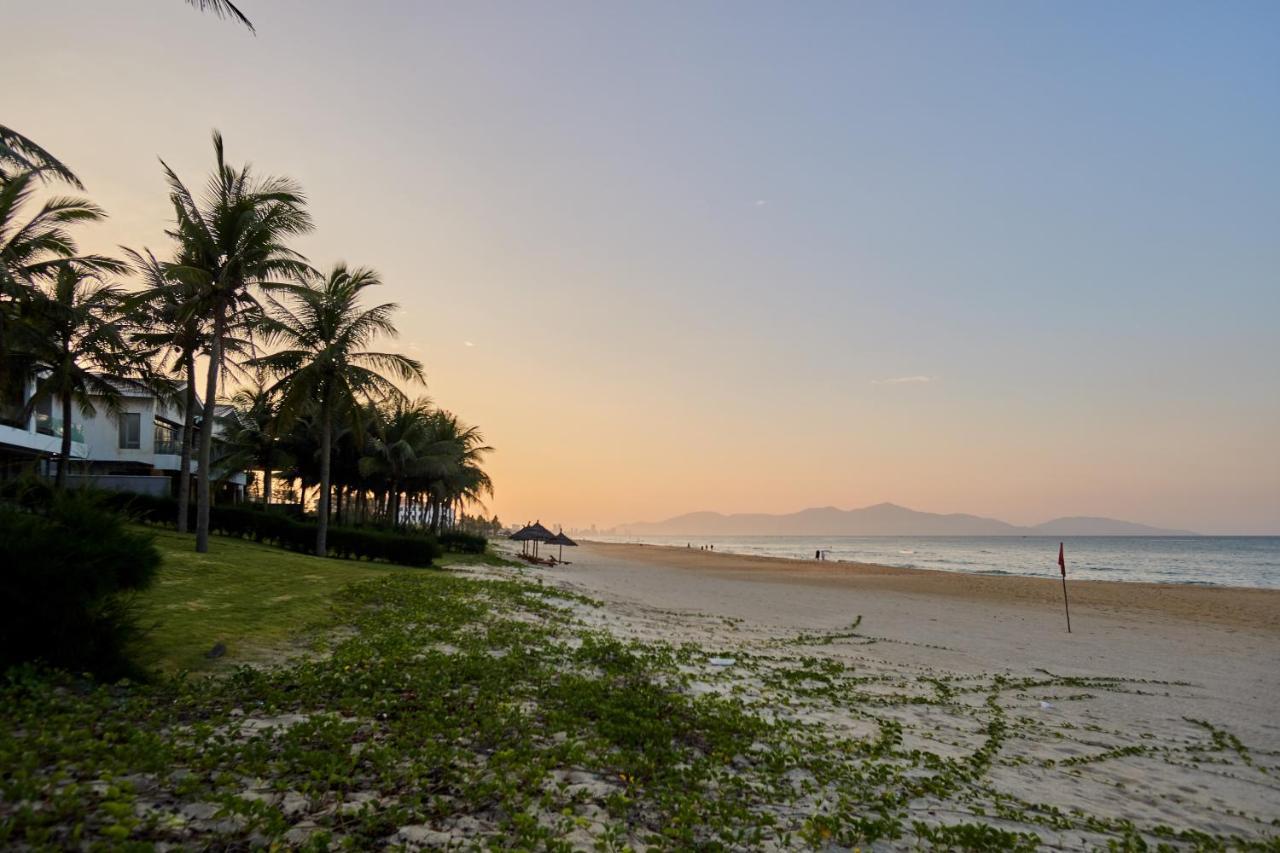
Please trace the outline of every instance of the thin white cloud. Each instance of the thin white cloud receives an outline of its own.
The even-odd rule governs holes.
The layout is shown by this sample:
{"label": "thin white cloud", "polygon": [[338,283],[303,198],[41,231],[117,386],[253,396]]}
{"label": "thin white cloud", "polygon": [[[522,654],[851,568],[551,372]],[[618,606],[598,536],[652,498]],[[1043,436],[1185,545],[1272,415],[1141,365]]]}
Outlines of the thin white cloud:
{"label": "thin white cloud", "polygon": [[470,348],[475,346],[474,342],[467,340],[469,341],[464,341],[464,346]]}
{"label": "thin white cloud", "polygon": [[873,385],[921,384],[936,381],[936,377],[920,375],[910,376],[871,380]]}

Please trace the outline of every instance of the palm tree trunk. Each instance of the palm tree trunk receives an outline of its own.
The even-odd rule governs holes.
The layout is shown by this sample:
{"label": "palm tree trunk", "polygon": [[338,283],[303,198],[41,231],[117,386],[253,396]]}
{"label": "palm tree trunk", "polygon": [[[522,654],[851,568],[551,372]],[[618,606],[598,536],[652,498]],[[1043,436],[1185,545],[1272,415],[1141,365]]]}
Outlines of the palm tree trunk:
{"label": "palm tree trunk", "polygon": [[184,420],[181,443],[180,469],[178,487],[178,506],[177,527],[178,533],[187,533],[189,521],[191,466],[196,393],[196,365],[194,348],[183,355],[187,379],[184,393]]}
{"label": "palm tree trunk", "polygon": [[72,434],[72,397],[69,391],[61,395],[62,420],[62,431],[59,461],[55,479],[55,488],[60,490],[65,487],[68,468],[71,454]]}
{"label": "palm tree trunk", "polygon": [[440,530],[442,499],[438,496],[432,496],[431,503],[431,533],[438,534]]}
{"label": "palm tree trunk", "polygon": [[208,551],[212,470],[211,465],[212,442],[215,420],[217,388],[222,356],[223,336],[225,332],[225,308],[219,307],[216,312],[209,356],[209,365],[200,436],[197,492],[196,549],[200,554]]}
{"label": "palm tree trunk", "polygon": [[320,481],[317,514],[316,555],[323,557],[327,555],[327,547],[326,543],[330,500],[330,478],[332,431],[330,419],[327,413],[321,413]]}
{"label": "palm tree trunk", "polygon": [[263,503],[264,509],[269,508],[271,503],[272,479],[272,469],[268,466],[263,467]]}

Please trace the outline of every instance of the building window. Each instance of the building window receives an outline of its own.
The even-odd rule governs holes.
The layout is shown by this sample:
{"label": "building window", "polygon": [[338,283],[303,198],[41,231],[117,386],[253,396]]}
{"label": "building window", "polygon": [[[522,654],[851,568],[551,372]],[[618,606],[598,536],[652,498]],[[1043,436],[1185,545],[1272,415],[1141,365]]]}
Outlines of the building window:
{"label": "building window", "polygon": [[36,431],[41,434],[53,436],[52,435],[60,434],[54,430],[54,423],[52,415],[52,397],[46,396],[36,404],[35,411]]}
{"label": "building window", "polygon": [[119,433],[119,449],[140,449],[141,417],[140,413],[120,413],[118,425]]}
{"label": "building window", "polygon": [[26,378],[20,375],[15,375],[11,370],[10,375],[0,388],[0,424],[16,427],[23,430],[28,428],[22,416],[25,402]]}
{"label": "building window", "polygon": [[182,444],[180,437],[180,431],[167,423],[157,420],[154,425],[155,453],[162,455],[177,455],[181,454]]}

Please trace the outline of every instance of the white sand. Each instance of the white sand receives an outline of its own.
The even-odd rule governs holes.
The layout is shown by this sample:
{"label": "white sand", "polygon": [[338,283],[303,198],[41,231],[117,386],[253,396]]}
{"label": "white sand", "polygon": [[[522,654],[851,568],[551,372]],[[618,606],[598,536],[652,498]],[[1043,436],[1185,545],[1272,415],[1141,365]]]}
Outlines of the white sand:
{"label": "white sand", "polygon": [[[1144,586],[1074,584],[1073,635],[1066,632],[1060,603],[1035,582],[982,579],[935,580],[899,570],[852,572],[809,571],[812,566],[762,563],[757,560],[654,547],[589,544],[565,553],[573,564],[520,572],[604,601],[604,608],[584,617],[623,637],[700,645],[711,655],[753,658],[764,670],[706,667],[705,689],[726,692],[736,685],[746,697],[769,701],[758,672],[795,665],[797,654],[840,662],[871,681],[864,689],[899,695],[932,695],[931,676],[973,689],[955,702],[869,708],[838,700],[812,700],[795,712],[803,719],[822,721],[834,731],[869,736],[886,717],[903,722],[905,745],[963,757],[982,747],[991,691],[1013,725],[982,783],[984,796],[1009,796],[1103,817],[1255,839],[1280,832],[1270,821],[1280,817],[1280,637],[1271,609],[1280,597],[1216,595],[1213,590],[1154,589]],[[1038,832],[1045,843],[1066,848],[1104,845],[1111,833],[1025,825],[1015,819],[999,824],[1007,829]],[[996,677],[1043,679],[1046,671],[1057,676],[1132,679],[1116,686],[1002,688]],[[932,823],[980,820],[955,801],[913,801],[910,818]],[[844,631],[860,616],[858,636],[787,647],[798,635]],[[1237,739],[1243,752],[1209,730],[1189,720],[1202,720]],[[1105,757],[1108,750],[1137,746],[1144,753]]]}

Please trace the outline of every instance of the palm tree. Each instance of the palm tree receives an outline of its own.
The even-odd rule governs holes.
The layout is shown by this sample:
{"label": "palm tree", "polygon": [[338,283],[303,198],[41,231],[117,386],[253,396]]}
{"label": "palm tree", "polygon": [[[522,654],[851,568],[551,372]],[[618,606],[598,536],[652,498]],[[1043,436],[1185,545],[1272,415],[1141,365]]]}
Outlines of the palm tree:
{"label": "palm tree", "polygon": [[393,409],[382,413],[359,462],[359,472],[363,478],[379,478],[385,483],[388,494],[387,514],[390,524],[394,527],[401,525],[401,490],[416,477],[452,449],[443,442],[436,441],[430,430],[431,402],[425,397],[412,402],[398,401]]}
{"label": "palm tree", "polygon": [[431,530],[438,533],[446,507],[452,509],[455,504],[480,503],[483,496],[493,494],[492,481],[480,466],[484,457],[494,449],[484,444],[483,435],[477,427],[464,425],[452,412],[437,411],[432,418],[432,430],[435,440],[449,443],[453,448],[452,454],[431,483]]}
{"label": "palm tree", "polygon": [[141,348],[144,356],[160,360],[163,370],[178,377],[182,384],[182,409],[184,421],[182,428],[178,493],[177,530],[184,534],[188,528],[192,450],[196,404],[196,359],[208,341],[205,326],[194,305],[198,297],[193,288],[170,280],[167,264],[161,263],[149,249],[141,253],[125,248],[135,270],[142,278],[143,289],[132,297],[132,302],[141,322],[131,337]]}
{"label": "palm tree", "polygon": [[54,197],[46,200],[29,217],[25,211],[42,179],[43,171],[25,171],[4,175],[0,181],[0,373],[4,372],[9,353],[10,323],[21,302],[35,295],[38,284],[52,282],[68,260],[75,260],[77,269],[86,272],[122,272],[125,266],[118,261],[97,255],[80,255],[69,227],[75,224],[102,220],[106,214],[102,209],[85,200],[66,197]]}
{"label": "palm tree", "polygon": [[27,137],[7,127],[0,125],[0,181],[9,180],[10,173],[31,172],[46,181],[52,179],[64,181],[83,191],[83,185],[75,174],[64,164],[48,151]]}
{"label": "palm tree", "polygon": [[71,453],[73,402],[86,417],[95,414],[94,398],[99,398],[111,412],[119,410],[120,391],[107,377],[124,375],[128,349],[116,322],[123,298],[122,291],[95,278],[93,272],[71,262],[60,266],[49,293],[41,293],[31,301],[27,328],[34,332],[24,343],[24,356],[36,378],[35,391],[27,405],[27,415],[44,401],[57,402],[61,408],[62,433],[55,487],[62,488],[65,484]]}
{"label": "palm tree", "polygon": [[324,557],[326,550],[333,431],[339,418],[354,420],[355,432],[360,433],[361,405],[370,401],[403,401],[404,395],[384,373],[399,379],[425,381],[421,365],[415,360],[397,353],[364,350],[379,335],[395,336],[396,332],[390,318],[398,306],[392,302],[365,309],[359,304],[363,290],[381,283],[375,271],[338,264],[323,280],[313,274],[300,283],[271,286],[271,305],[264,327],[266,340],[283,348],[253,361],[278,379],[272,390],[280,392],[282,418],[287,421],[311,410],[320,428],[320,481],[316,553]]}
{"label": "palm tree", "polygon": [[250,20],[229,0],[185,0],[188,4],[203,12],[208,11],[220,18],[230,17],[247,27],[251,32],[256,34],[256,30]]}
{"label": "palm tree", "polygon": [[278,423],[282,452],[292,463],[283,473],[284,478],[290,482],[296,481],[298,485],[299,507],[305,512],[307,493],[311,485],[319,482],[319,446],[318,429],[313,417],[308,413],[300,415],[295,419],[291,417],[288,425],[279,420],[279,412],[277,407]]}
{"label": "palm tree", "polygon": [[249,468],[262,471],[263,476],[263,507],[271,504],[273,472],[284,468],[289,464],[277,431],[278,399],[260,382],[253,387],[240,390],[232,397],[232,411],[223,418],[225,440],[231,455],[219,462],[231,470]]}
{"label": "palm tree", "polygon": [[287,238],[311,231],[312,225],[300,187],[286,178],[256,178],[247,165],[237,169],[226,163],[222,136],[213,132],[216,166],[203,197],[198,201],[172,170],[164,164],[177,221],[170,234],[179,242],[179,260],[168,269],[170,277],[194,289],[211,322],[206,383],[198,458],[196,551],[208,551],[212,440],[219,376],[225,368],[233,312],[257,305],[251,289],[280,277],[296,278],[310,271],[303,258],[284,244]]}

